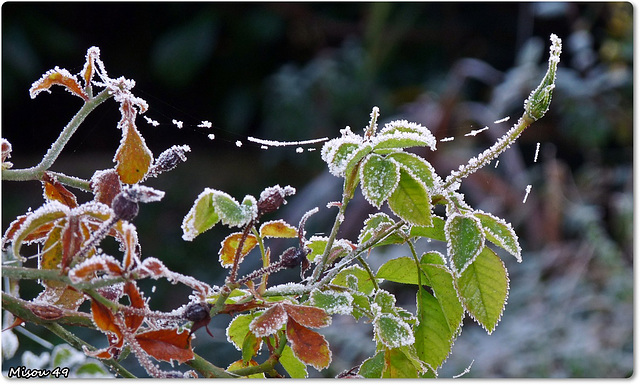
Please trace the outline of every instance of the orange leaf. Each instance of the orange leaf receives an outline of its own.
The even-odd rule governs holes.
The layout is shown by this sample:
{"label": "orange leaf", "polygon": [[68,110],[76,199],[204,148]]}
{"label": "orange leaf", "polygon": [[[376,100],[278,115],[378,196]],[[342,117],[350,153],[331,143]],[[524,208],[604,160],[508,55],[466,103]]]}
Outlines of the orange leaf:
{"label": "orange leaf", "polygon": [[[222,240],[219,258],[220,262],[223,267],[229,267],[233,266],[234,260],[240,240],[242,237],[242,233],[234,233],[226,237],[223,241]],[[240,255],[240,262],[257,244],[257,238],[250,233],[245,240]]]}
{"label": "orange leaf", "polygon": [[264,237],[287,238],[295,238],[299,235],[297,229],[293,226],[287,223],[282,220],[276,220],[263,223],[260,228],[260,236],[264,238]]}
{"label": "orange leaf", "polygon": [[71,280],[75,283],[88,280],[94,278],[96,272],[105,272],[111,276],[121,276],[123,272],[119,262],[112,257],[107,255],[101,255],[99,256],[95,256],[90,258],[71,269],[68,275]]}
{"label": "orange leaf", "polygon": [[118,336],[118,340],[121,340],[122,333],[119,327],[115,324],[114,320],[114,316],[110,310],[104,305],[97,301],[93,300],[91,302],[91,307],[92,315],[94,322],[98,328],[106,332],[114,333]]}
{"label": "orange leaf", "polygon": [[85,86],[89,85],[95,71],[95,62],[99,57],[100,53],[99,48],[94,46],[88,49],[86,56],[86,61],[83,69],[81,73],[85,84]]}
{"label": "orange leaf", "polygon": [[[128,295],[129,299],[130,299],[131,307],[139,309],[144,309],[145,305],[145,301],[138,289],[135,282],[127,281],[124,286],[124,293]],[[140,315],[132,314],[125,314],[125,324],[130,331],[136,331],[140,326],[144,320],[144,316]]]}
{"label": "orange leaf", "polygon": [[115,196],[121,192],[122,187],[118,173],[113,169],[98,171],[91,177],[91,185],[96,201],[106,204],[110,206]]}
{"label": "orange leaf", "polygon": [[50,92],[49,89],[52,85],[62,85],[70,92],[88,102],[89,98],[84,91],[75,76],[70,73],[65,69],[60,69],[57,65],[54,69],[50,70],[43,75],[41,79],[33,83],[29,91],[32,99],[36,97],[40,92],[45,91]]}
{"label": "orange leaf", "polygon": [[114,159],[117,163],[116,170],[122,182],[128,184],[134,184],[139,182],[144,178],[150,167],[153,159],[153,155],[146,145],[144,140],[141,136],[133,123],[129,120],[123,127],[123,137]]}
{"label": "orange leaf", "polygon": [[190,343],[190,335],[188,330],[183,330],[180,334],[174,329],[164,329],[160,330],[154,330],[139,334],[135,336],[136,340],[147,353],[157,359],[169,362],[175,360],[181,363],[191,360],[194,356]]}
{"label": "orange leaf", "polygon": [[49,200],[54,200],[58,201],[71,208],[78,207],[77,200],[74,194],[64,187],[61,183],[57,181],[53,178],[45,171],[43,178],[44,192],[45,197]]}
{"label": "orange leaf", "polygon": [[125,271],[130,271],[139,260],[136,254],[136,247],[138,243],[137,233],[135,228],[132,224],[128,224],[123,228],[124,236],[125,254],[123,259],[123,263]]}
{"label": "orange leaf", "polygon": [[328,367],[331,361],[331,352],[328,344],[324,337],[320,334],[304,327],[296,322],[290,317],[286,326],[287,339],[290,341],[293,352],[298,359],[304,363],[312,366],[318,370],[321,370]]}
{"label": "orange leaf", "polygon": [[298,305],[283,303],[282,305],[291,319],[292,318],[298,323],[306,327],[319,328],[328,326],[331,322],[331,317],[322,309],[310,306]]}
{"label": "orange leaf", "polygon": [[281,328],[286,322],[288,317],[286,312],[280,303],[276,303],[262,314],[251,321],[249,328],[252,332],[252,333],[258,337],[264,337],[273,334]]}

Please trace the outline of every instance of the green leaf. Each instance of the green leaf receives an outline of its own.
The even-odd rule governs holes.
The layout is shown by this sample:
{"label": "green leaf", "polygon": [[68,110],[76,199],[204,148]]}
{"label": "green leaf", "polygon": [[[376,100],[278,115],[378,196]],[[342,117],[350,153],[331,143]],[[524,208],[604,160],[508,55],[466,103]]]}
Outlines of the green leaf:
{"label": "green leaf", "polygon": [[390,349],[384,351],[384,368],[382,374],[382,378],[418,378],[418,371],[414,364],[405,354],[401,349]]}
{"label": "green leaf", "polygon": [[328,241],[328,237],[322,237],[313,235],[305,244],[305,246],[312,250],[307,254],[307,258],[312,262],[317,263],[316,259],[322,256],[326,247]]}
{"label": "green leaf", "polygon": [[352,171],[355,166],[367,155],[372,151],[372,146],[369,144],[365,144],[359,146],[357,150],[350,153],[346,159],[347,161],[345,167],[345,175],[349,175]]}
{"label": "green leaf", "polygon": [[378,155],[370,154],[364,161],[360,169],[360,176],[363,195],[371,204],[378,208],[381,206],[384,201],[388,199],[398,184],[399,179],[398,166],[397,164]]}
{"label": "green leaf", "polygon": [[233,344],[237,350],[241,350],[246,336],[250,332],[249,325],[256,315],[248,314],[244,315],[238,315],[231,321],[226,330],[227,340]]}
{"label": "green leaf", "polygon": [[[358,238],[358,243],[361,244],[382,233],[395,224],[395,221],[390,218],[387,214],[379,212],[371,215],[369,217],[364,223],[364,226],[361,231]],[[375,244],[377,246],[389,244],[400,244],[405,242],[404,238],[396,231],[381,241]]]}
{"label": "green leaf", "polygon": [[390,159],[398,163],[401,168],[411,174],[413,178],[422,181],[427,188],[431,190],[436,186],[436,182],[440,179],[432,165],[428,162],[419,156],[411,153],[397,152],[387,156],[387,159]]}
{"label": "green leaf", "polygon": [[378,305],[383,313],[389,313],[393,312],[395,306],[396,298],[392,294],[385,290],[381,289],[376,292],[374,299],[374,303]]}
{"label": "green leaf", "polygon": [[456,285],[464,306],[468,313],[491,334],[497,325],[506,304],[509,284],[508,273],[502,261],[491,249],[485,247],[480,254],[461,275],[456,281]]}
{"label": "green leaf", "polygon": [[[394,282],[417,285],[418,283],[418,271],[415,260],[409,257],[400,257],[388,261],[381,266],[377,272],[376,277],[379,278]],[[426,278],[423,278],[422,283],[426,284]]]}
{"label": "green leaf", "polygon": [[420,260],[421,265],[424,264],[446,265],[445,257],[439,252],[437,251],[431,251],[424,254],[423,255]]}
{"label": "green leaf", "polygon": [[332,284],[345,287],[349,287],[347,281],[348,276],[352,276],[357,278],[357,290],[368,296],[372,294],[375,288],[368,273],[360,267],[355,265],[353,265],[339,272],[332,280]]}
{"label": "green leaf", "polygon": [[358,374],[366,378],[381,378],[385,365],[385,351],[378,351],[374,356],[367,359],[360,366]]}
{"label": "green leaf", "polygon": [[484,248],[485,240],[484,234],[479,220],[475,217],[456,213],[450,216],[447,220],[445,226],[445,235],[447,239],[447,249],[451,262],[451,266],[458,276],[471,264]]}
{"label": "green leaf", "polygon": [[258,338],[252,333],[247,333],[244,339],[242,347],[242,359],[245,364],[251,361],[254,356],[256,356],[262,345],[262,338]]}
{"label": "green leaf", "polygon": [[433,222],[431,226],[412,226],[410,233],[410,237],[425,237],[441,241],[446,242],[446,239],[444,230],[445,220],[437,215],[432,215],[432,222]]}
{"label": "green leaf", "polygon": [[432,222],[431,203],[430,197],[423,183],[413,178],[410,174],[403,170],[400,170],[400,181],[388,200],[389,206],[394,213],[407,222],[413,225],[426,226],[431,226]]}
{"label": "green leaf", "polygon": [[436,140],[432,133],[425,127],[415,123],[411,123],[405,120],[399,120],[388,123],[373,140],[374,144],[374,151],[377,151],[392,148],[404,148],[418,146],[428,146],[431,150],[435,150],[436,146]]}
{"label": "green leaf", "polygon": [[287,372],[292,378],[306,378],[308,375],[305,364],[300,361],[294,354],[290,346],[286,345],[280,357],[279,362],[284,368]]}
{"label": "green leaf", "polygon": [[490,214],[482,212],[475,212],[473,215],[480,220],[485,235],[487,239],[496,245],[502,248],[514,256],[518,262],[522,262],[521,251],[517,236],[511,225],[505,222],[505,221]]}
{"label": "green leaf", "polygon": [[413,333],[410,326],[400,318],[392,314],[382,314],[374,320],[374,332],[376,340],[389,348],[394,348],[413,344],[415,340]]}
{"label": "green leaf", "polygon": [[257,215],[257,203],[254,197],[246,196],[240,206],[235,199],[225,193],[221,192],[212,196],[212,203],[219,215],[223,225],[241,227],[248,223]]}
{"label": "green leaf", "polygon": [[321,290],[314,290],[310,293],[310,297],[312,305],[323,309],[330,314],[350,314],[353,310],[352,304],[353,300],[353,296],[347,292],[342,292],[331,290],[319,291]]}

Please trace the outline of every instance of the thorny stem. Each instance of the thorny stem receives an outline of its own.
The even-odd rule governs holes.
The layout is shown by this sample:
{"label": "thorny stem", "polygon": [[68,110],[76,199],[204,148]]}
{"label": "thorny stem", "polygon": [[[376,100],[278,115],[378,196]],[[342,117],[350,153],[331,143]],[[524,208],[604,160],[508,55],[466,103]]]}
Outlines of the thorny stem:
{"label": "thorny stem", "polygon": [[[38,165],[26,169],[2,170],[2,179],[5,180],[15,181],[42,180],[44,174],[53,164],[71,137],[80,125],[91,112],[100,104],[112,96],[107,88],[93,98],[86,101],[79,111],[65,127],[62,131],[57,139],[52,145]],[[58,179],[61,183],[70,182],[78,186],[88,187],[85,182],[79,179],[69,177],[65,178],[58,174]]]}

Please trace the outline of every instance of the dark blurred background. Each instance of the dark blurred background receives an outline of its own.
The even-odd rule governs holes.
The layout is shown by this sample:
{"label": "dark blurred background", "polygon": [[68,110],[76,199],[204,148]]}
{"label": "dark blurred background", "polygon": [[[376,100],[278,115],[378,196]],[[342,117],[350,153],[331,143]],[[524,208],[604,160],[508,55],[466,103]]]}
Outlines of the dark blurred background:
{"label": "dark blurred background", "polygon": [[[330,230],[332,210],[323,209],[328,201],[339,200],[340,181],[327,173],[318,151],[299,154],[292,148],[263,150],[247,143],[240,149],[233,142],[248,135],[277,140],[297,140],[336,135],[347,124],[356,132],[367,124],[372,105],[381,108],[381,122],[402,118],[428,126],[438,139],[454,136],[454,142],[440,142],[436,152],[421,152],[443,176],[494,142],[521,115],[523,101],[545,72],[551,32],[563,38],[563,53],[550,112],[501,157],[498,167],[489,166],[463,182],[462,189],[471,205],[511,221],[521,238],[524,261],[520,264],[505,255],[512,290],[502,320],[491,337],[469,319],[439,375],[446,378],[460,373],[474,360],[469,377],[624,377],[633,372],[632,175],[633,9],[630,3],[134,3],[6,3],[2,4],[2,137],[12,142],[14,169],[36,165],[64,126],[81,106],[81,101],[58,88],[31,101],[27,92],[32,82],[56,65],[78,74],[89,46],[98,46],[109,75],[136,80],[135,94],[150,103],[147,115],[163,124],[154,128],[139,117],[138,126],[155,156],[173,144],[189,144],[192,149],[187,164],[146,183],[167,193],[162,202],[144,205],[136,219],[143,255],[159,257],[171,269],[219,285],[225,276],[216,259],[224,228],[213,230],[188,243],[181,239],[180,222],[205,186],[226,191],[238,199],[275,184],[294,186],[299,192],[279,214],[295,224],[306,210],[318,206],[322,210],[307,223],[308,235]],[[110,100],[95,111],[80,128],[51,169],[87,179],[97,170],[113,167],[112,159],[120,139],[118,106]],[[334,350],[333,367],[320,373],[310,369],[311,376],[333,376],[373,354],[370,325],[336,316],[333,327],[324,331]],[[44,202],[39,182],[2,182],[2,232],[15,217]],[[198,353],[221,367],[238,358],[226,342],[224,330],[230,319],[223,315],[213,322],[215,339],[200,331],[194,345]],[[150,307],[168,311],[188,301],[188,290],[162,282],[144,282],[147,294],[157,285]],[[362,199],[353,200],[341,236],[355,241],[361,222],[373,209]],[[390,248],[370,257],[373,265],[408,252],[402,248]],[[21,348],[39,352],[45,349],[19,334]],[[100,348],[107,343],[103,336],[85,332],[82,336]],[[20,292],[27,298],[37,295],[38,285],[24,283]],[[397,292],[398,302],[410,307],[415,293]],[[298,279],[295,272],[272,277],[274,283]],[[463,134],[488,125],[490,129],[472,138]],[[213,131],[194,127],[203,120],[213,121]],[[179,130],[170,120],[183,120],[188,127]],[[43,328],[27,327],[39,335],[48,336]],[[524,205],[525,186],[534,186]],[[537,143],[541,144],[538,162],[533,162]],[[275,253],[291,245],[271,245]],[[492,122],[511,115],[508,123]],[[218,139],[210,141],[206,134],[213,132]],[[91,196],[78,192],[80,202]]]}

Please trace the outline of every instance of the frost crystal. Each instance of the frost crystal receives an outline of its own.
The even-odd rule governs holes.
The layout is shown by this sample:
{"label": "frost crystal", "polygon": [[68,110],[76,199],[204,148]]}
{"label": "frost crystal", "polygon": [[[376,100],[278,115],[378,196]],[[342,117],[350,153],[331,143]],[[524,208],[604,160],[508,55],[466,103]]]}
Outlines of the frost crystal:
{"label": "frost crystal", "polygon": [[208,121],[204,120],[206,121],[202,121],[197,127],[207,128],[211,128],[212,127],[212,123]]}
{"label": "frost crystal", "polygon": [[246,138],[248,141],[263,145],[277,147],[292,146],[296,146],[314,144],[326,141],[329,139],[326,137],[317,139],[313,139],[300,141],[283,141],[267,140],[254,137],[250,136]]}
{"label": "frost crystal", "polygon": [[484,128],[476,130],[473,130],[466,134],[464,135],[467,136],[475,136],[480,133],[484,131],[489,129],[488,125],[487,127],[486,125]]}
{"label": "frost crystal", "polygon": [[534,163],[538,162],[537,161],[540,148],[540,142],[537,142],[536,147],[536,149],[534,157]]}
{"label": "frost crystal", "polygon": [[177,128],[181,129],[183,126],[183,122],[181,121],[179,121],[175,119],[174,120],[173,118],[172,123],[177,126]]}
{"label": "frost crystal", "polygon": [[208,134],[208,138],[211,140],[214,140],[215,139],[215,135],[213,134]]}
{"label": "frost crystal", "polygon": [[297,152],[295,153],[301,153],[305,150],[301,147],[297,147],[295,151]]}
{"label": "frost crystal", "polygon": [[492,123],[497,124],[502,123],[507,121],[511,118],[508,116],[506,117],[505,117],[501,119],[495,121]]}
{"label": "frost crystal", "polygon": [[239,140],[238,139],[235,143],[235,144],[237,147],[241,147],[242,146],[242,142]]}
{"label": "frost crystal", "polygon": [[160,124],[159,122],[150,118],[146,116],[143,116],[145,120],[146,120],[148,124],[150,124],[155,127],[159,126]]}
{"label": "frost crystal", "polygon": [[522,203],[526,203],[526,201],[528,197],[532,187],[532,185],[527,185],[526,188],[525,192],[526,192]]}
{"label": "frost crystal", "polygon": [[442,139],[440,139],[440,142],[445,142],[452,141],[456,138],[452,137],[446,137]]}
{"label": "frost crystal", "polygon": [[159,201],[164,197],[165,193],[162,191],[154,189],[150,187],[135,184],[124,190],[124,193],[128,199],[134,202],[139,202],[146,203],[150,202]]}

